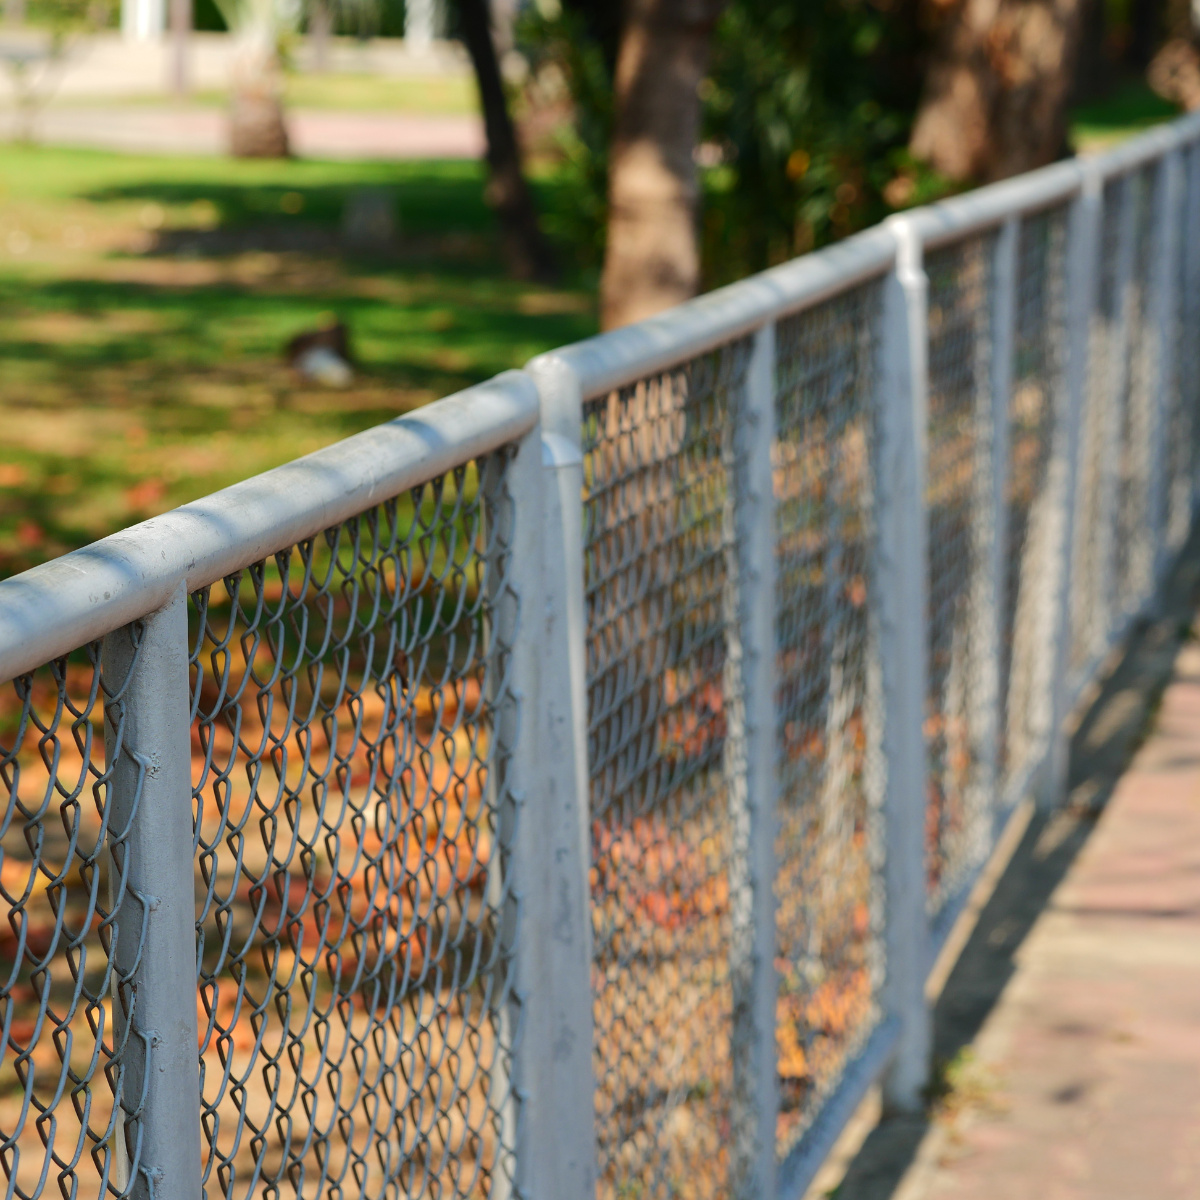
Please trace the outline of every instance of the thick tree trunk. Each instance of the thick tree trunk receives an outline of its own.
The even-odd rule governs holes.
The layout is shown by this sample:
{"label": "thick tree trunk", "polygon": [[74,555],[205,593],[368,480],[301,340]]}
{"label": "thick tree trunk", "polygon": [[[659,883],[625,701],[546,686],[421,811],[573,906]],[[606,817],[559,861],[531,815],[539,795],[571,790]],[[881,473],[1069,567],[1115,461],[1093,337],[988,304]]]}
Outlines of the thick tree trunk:
{"label": "thick tree trunk", "polygon": [[283,82],[274,29],[265,29],[254,23],[236,32],[231,75],[230,150],[235,157],[282,158],[289,155],[289,140],[283,113]]}
{"label": "thick tree trunk", "polygon": [[1062,155],[1066,145],[1066,106],[1072,91],[1082,20],[1082,0],[960,0],[947,15],[927,70],[924,92],[910,142],[912,153],[946,176],[957,181],[999,179],[1049,163]]}
{"label": "thick tree trunk", "polygon": [[540,230],[533,200],[522,171],[520,151],[515,130],[508,108],[492,33],[488,0],[459,0],[462,35],[474,67],[484,116],[487,145],[486,158],[489,170],[487,200],[497,215],[500,224],[504,251],[510,270],[515,277],[551,281],[558,276],[552,250]]}
{"label": "thick tree trunk", "polygon": [[609,211],[606,255],[601,288],[602,325],[610,329],[645,317],[694,296],[699,282],[700,266],[697,232],[698,179],[694,157],[701,113],[698,92],[708,66],[712,32],[725,0],[629,0],[618,53],[615,86],[615,122],[609,163]]}

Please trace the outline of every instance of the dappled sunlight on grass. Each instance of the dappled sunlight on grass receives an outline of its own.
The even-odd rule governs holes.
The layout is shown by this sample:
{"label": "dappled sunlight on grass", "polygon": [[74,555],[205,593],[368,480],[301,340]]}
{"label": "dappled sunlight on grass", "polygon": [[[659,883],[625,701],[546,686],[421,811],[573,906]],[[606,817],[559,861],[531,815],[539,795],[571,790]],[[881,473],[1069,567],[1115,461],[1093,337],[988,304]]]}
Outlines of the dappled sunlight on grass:
{"label": "dappled sunlight on grass", "polygon": [[[482,199],[483,170],[477,163],[271,163],[129,157],[91,152],[3,147],[0,151],[0,577],[521,364],[536,353],[594,331],[593,300],[588,292],[515,283],[504,276],[491,217]],[[348,323],[359,369],[352,387],[332,392],[303,384],[282,362],[286,340],[332,313]],[[401,230],[395,246],[376,253],[347,253],[339,238],[342,206],[353,187],[390,187],[397,200]]]}

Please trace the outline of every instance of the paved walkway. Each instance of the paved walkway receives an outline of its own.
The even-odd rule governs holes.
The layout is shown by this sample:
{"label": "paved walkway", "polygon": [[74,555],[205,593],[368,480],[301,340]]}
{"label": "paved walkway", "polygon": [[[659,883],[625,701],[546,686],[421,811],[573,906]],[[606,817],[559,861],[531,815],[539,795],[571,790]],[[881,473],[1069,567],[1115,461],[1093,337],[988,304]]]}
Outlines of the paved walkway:
{"label": "paved walkway", "polygon": [[[935,1042],[943,1060],[951,1059],[947,1093],[931,1119],[885,1120],[870,1133],[835,1193],[836,1172],[809,1194],[847,1200],[1191,1200],[1200,1197],[1200,642],[1177,640],[1194,610],[1200,569],[1193,551],[1168,609],[1113,679],[1075,739],[1072,770],[1074,810],[1029,825],[938,1001]],[[1129,763],[1129,752],[1149,723],[1149,735]],[[1156,713],[1153,698],[1167,675],[1170,680]],[[866,1111],[858,1118],[864,1133],[874,1121]]]}
{"label": "paved walkway", "polygon": [[[313,111],[293,108],[287,115],[293,150],[300,157],[344,159],[478,158],[485,146],[482,119],[474,115],[429,115],[392,113]],[[47,108],[35,118],[34,139],[42,143],[134,153],[220,155],[227,153],[227,115],[217,108],[108,104],[101,106],[77,107],[64,105]],[[10,136],[13,117],[11,111],[0,113],[0,139]]]}
{"label": "paved walkway", "polygon": [[964,1110],[916,1165],[897,1199],[994,1200],[1036,1196],[1041,1200],[1193,1200],[1200,1195],[1200,646],[1191,641],[1184,646],[1150,738],[1125,773],[1093,833],[1017,955],[1017,972],[974,1045],[974,1062],[960,1069]]}

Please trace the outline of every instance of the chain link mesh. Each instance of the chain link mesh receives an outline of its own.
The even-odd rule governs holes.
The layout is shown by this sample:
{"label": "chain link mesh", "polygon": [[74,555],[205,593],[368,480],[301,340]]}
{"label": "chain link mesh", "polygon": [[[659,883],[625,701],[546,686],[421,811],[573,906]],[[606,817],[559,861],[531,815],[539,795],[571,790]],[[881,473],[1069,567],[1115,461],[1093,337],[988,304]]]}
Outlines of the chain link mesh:
{"label": "chain link mesh", "polygon": [[1134,266],[1128,298],[1129,358],[1128,390],[1122,410],[1117,497],[1116,588],[1120,617],[1127,618],[1138,612],[1153,590],[1156,546],[1151,514],[1153,416],[1153,382],[1159,332],[1154,328],[1151,295],[1153,283],[1154,170],[1151,166],[1130,177],[1131,201],[1134,205]]}
{"label": "chain link mesh", "polygon": [[1104,188],[1100,261],[1095,265],[1098,273],[1096,307],[1090,321],[1090,348],[1086,394],[1082,416],[1074,568],[1072,574],[1070,669],[1072,673],[1071,690],[1077,692],[1094,659],[1106,651],[1113,624],[1111,587],[1115,529],[1116,473],[1121,399],[1119,382],[1124,365],[1120,334],[1122,225],[1128,200],[1122,179],[1109,181]]}
{"label": "chain link mesh", "polygon": [[508,1083],[514,1032],[508,985],[512,895],[504,880],[505,752],[495,733],[499,710],[509,703],[506,650],[492,637],[497,600],[509,589],[502,452],[435,480],[192,596],[195,832],[197,857],[200,1051],[206,1197],[492,1197],[509,1195],[516,1102]]}
{"label": "chain link mesh", "polygon": [[1032,762],[1049,735],[1053,661],[1049,640],[1057,578],[1053,499],[1048,485],[1062,393],[1066,343],[1065,268],[1067,209],[1056,208],[1024,218],[1018,237],[1014,355],[1009,420],[1009,453],[1006,477],[1007,537],[1004,564],[1000,680],[1003,778],[1012,781]]}
{"label": "chain link mesh", "polygon": [[[138,1167],[137,1119],[124,1119],[114,1096],[121,1095],[125,1049],[129,1035],[129,980],[118,973],[114,956],[119,910],[127,895],[125,846],[132,816],[117,829],[109,822],[112,778],[124,731],[119,700],[128,678],[107,678],[101,667],[101,643],[97,642],[0,687],[0,795],[6,812],[0,834],[0,902],[8,919],[0,928],[0,1157],[9,1197],[128,1195],[127,1182]],[[112,763],[106,763],[105,717],[114,751]]]}
{"label": "chain link mesh", "polygon": [[985,850],[979,840],[990,797],[980,777],[979,749],[975,737],[972,687],[986,643],[981,641],[981,620],[987,619],[977,585],[986,567],[985,514],[990,513],[991,345],[990,307],[994,234],[986,234],[930,252],[926,258],[929,293],[927,484],[929,567],[928,598],[928,701],[925,726],[928,766],[927,842],[929,906],[935,913],[955,891]]}
{"label": "chain link mesh", "polygon": [[751,346],[744,340],[584,404],[583,424],[589,764],[591,779],[593,971],[598,1172],[600,1197],[715,1197],[725,1195],[730,1163],[732,997],[729,886],[731,834],[724,774],[727,587],[731,534],[728,475],[735,396],[743,384]]}
{"label": "chain link mesh", "polygon": [[776,1148],[783,1158],[802,1136],[877,1021],[882,961],[877,925],[881,909],[872,862],[881,832],[867,777],[870,730],[879,726],[868,714],[871,641],[868,614],[873,581],[875,430],[873,395],[881,289],[874,281],[777,325],[775,473],[780,803],[776,885],[779,991],[776,1030],[781,1103]]}

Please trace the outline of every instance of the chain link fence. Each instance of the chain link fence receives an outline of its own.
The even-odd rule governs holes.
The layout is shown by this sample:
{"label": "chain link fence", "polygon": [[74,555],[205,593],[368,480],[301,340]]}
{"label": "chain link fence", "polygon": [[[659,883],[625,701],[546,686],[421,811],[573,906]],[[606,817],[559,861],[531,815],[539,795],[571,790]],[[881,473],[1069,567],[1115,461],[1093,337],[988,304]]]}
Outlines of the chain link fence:
{"label": "chain link fence", "polygon": [[992,418],[990,397],[992,264],[995,236],[988,234],[932,251],[925,260],[929,286],[929,333],[926,503],[929,535],[928,632],[928,709],[925,720],[928,767],[927,839],[930,911],[938,912],[986,850],[986,831],[980,829],[990,800],[980,769],[973,690],[986,646],[981,641],[986,616],[976,583],[984,572],[992,523],[990,519]]}
{"label": "chain link fence", "polygon": [[121,1089],[130,1034],[128,973],[118,969],[114,954],[119,914],[129,938],[139,906],[126,887],[128,823],[137,815],[112,803],[113,768],[106,754],[106,735],[117,748],[124,738],[118,703],[127,678],[104,671],[98,641],[15,679],[0,691],[0,797],[5,809],[0,837],[0,897],[6,919],[0,927],[0,1056],[4,1062],[0,1101],[0,1161],[10,1197],[94,1195],[121,1190],[136,1155],[136,1125],[125,1123],[113,1098]]}
{"label": "chain link fence", "polygon": [[874,590],[875,369],[881,286],[874,281],[779,324],[776,337],[776,438],[773,451],[776,543],[777,711],[780,750],[776,893],[779,987],[776,1036],[781,1093],[776,1148],[784,1159],[809,1127],[846,1066],[879,1020],[883,963],[879,923],[882,901],[872,864],[882,839],[877,791],[867,776],[880,747],[870,744],[879,721],[872,718],[873,648],[869,598]]}
{"label": "chain link fence", "polygon": [[904,217],[644,323],[587,342],[0,584],[0,1164],[8,1197],[308,1198],[797,1200],[867,1088],[882,1077],[889,1104],[919,1106],[930,1073],[926,972],[1017,799],[1060,797],[1064,718],[1156,589],[1191,529],[1200,441],[1196,348],[1200,326],[1200,120],[1189,119],[1093,163],[1068,163]]}
{"label": "chain link fence", "polygon": [[726,1134],[730,1124],[732,1009],[728,792],[723,769],[726,726],[726,652],[730,434],[748,358],[747,343],[737,343],[584,404],[584,584],[587,609],[588,739],[590,799],[597,1144],[601,1196],[694,1197],[723,1195],[730,1164]]}
{"label": "chain link fence", "polygon": [[192,595],[193,774],[197,862],[200,1057],[206,1193],[231,1199],[263,1195],[491,1197],[510,1194],[516,1100],[509,1083],[511,1044],[501,827],[505,750],[496,739],[496,709],[507,703],[504,647],[491,638],[493,597],[506,586],[507,556],[501,537],[503,454],[453,471]]}

